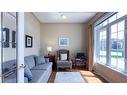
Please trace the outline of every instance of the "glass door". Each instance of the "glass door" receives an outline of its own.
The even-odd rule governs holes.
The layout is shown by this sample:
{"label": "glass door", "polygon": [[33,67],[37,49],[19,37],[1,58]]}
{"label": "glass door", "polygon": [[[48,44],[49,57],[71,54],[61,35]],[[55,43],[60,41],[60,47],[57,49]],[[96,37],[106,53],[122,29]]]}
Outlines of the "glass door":
{"label": "glass door", "polygon": [[16,34],[17,26],[16,21],[17,23],[16,18],[16,12],[3,12],[2,14],[1,12],[2,20],[1,18],[2,22],[2,30],[0,46],[2,47],[1,50],[1,56],[2,72],[2,82],[5,83],[16,83],[17,81],[17,59],[16,54],[17,56],[17,51],[16,46],[17,48],[16,41],[16,36],[17,38]]}

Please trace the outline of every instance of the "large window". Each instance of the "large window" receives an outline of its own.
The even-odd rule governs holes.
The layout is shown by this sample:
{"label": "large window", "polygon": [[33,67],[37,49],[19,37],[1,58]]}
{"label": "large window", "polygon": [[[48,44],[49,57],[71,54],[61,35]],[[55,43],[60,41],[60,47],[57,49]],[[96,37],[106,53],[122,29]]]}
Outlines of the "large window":
{"label": "large window", "polygon": [[100,43],[99,50],[99,59],[102,64],[106,64],[106,44],[107,34],[105,29],[101,29],[103,30],[100,30],[99,35],[100,36],[99,39],[100,37],[99,42]]}
{"label": "large window", "polygon": [[123,13],[112,13],[106,17],[106,16],[101,20],[95,24],[95,41],[94,39],[95,43],[95,62],[100,63],[98,64],[103,64],[103,65],[111,67],[120,71],[122,71],[126,72],[127,70],[126,60],[127,60],[126,58],[127,54],[126,52],[127,44],[126,45],[127,41],[126,37],[125,33],[126,35],[127,23],[127,15]]}
{"label": "large window", "polygon": [[125,66],[124,58],[125,54],[124,55],[125,51],[125,47],[124,42],[125,44],[124,34],[125,30],[124,32],[125,21],[124,20],[111,26],[111,35],[110,42],[111,46],[110,44],[111,58],[111,66],[118,67],[116,68],[124,70]]}

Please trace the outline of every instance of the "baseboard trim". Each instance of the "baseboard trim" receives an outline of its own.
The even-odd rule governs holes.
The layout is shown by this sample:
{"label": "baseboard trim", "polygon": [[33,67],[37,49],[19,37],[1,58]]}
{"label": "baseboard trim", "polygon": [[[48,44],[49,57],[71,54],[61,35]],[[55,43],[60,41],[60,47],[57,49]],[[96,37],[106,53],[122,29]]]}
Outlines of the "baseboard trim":
{"label": "baseboard trim", "polygon": [[99,75],[100,76],[110,83],[114,83],[106,77],[96,70],[93,70],[95,74]]}

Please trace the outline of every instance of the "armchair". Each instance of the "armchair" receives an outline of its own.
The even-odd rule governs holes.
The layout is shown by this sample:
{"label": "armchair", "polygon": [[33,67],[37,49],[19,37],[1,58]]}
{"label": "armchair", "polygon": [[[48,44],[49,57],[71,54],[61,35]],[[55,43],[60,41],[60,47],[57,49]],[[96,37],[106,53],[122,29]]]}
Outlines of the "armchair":
{"label": "armchair", "polygon": [[72,62],[69,57],[69,50],[63,49],[61,49],[57,51],[57,70],[59,70],[59,68],[68,68],[68,66],[71,70],[72,68]]}

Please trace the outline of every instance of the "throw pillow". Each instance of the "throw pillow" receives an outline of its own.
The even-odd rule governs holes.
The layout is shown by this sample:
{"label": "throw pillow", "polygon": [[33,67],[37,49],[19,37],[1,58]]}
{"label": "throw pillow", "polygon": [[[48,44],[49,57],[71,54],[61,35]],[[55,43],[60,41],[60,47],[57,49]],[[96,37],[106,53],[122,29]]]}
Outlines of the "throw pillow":
{"label": "throw pillow", "polygon": [[38,65],[46,63],[45,60],[44,56],[37,56],[35,57],[36,63],[36,65]]}
{"label": "throw pillow", "polygon": [[31,81],[32,79],[32,74],[27,64],[24,65],[26,65],[24,71],[24,76],[28,78],[28,81]]}
{"label": "throw pillow", "polygon": [[61,58],[62,62],[63,60],[67,60],[67,54],[61,54]]}

